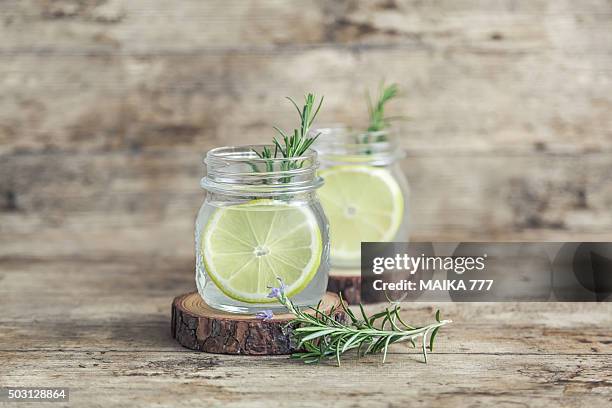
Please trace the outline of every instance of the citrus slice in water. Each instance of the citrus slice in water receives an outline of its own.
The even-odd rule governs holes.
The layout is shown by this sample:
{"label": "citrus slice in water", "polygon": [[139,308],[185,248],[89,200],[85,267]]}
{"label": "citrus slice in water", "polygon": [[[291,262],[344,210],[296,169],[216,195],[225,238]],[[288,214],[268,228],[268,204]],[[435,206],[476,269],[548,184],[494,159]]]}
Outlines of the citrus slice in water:
{"label": "citrus slice in water", "polygon": [[209,276],[222,292],[233,299],[251,303],[275,302],[276,299],[266,298],[270,287],[279,287],[279,277],[286,286],[286,294],[291,297],[303,290],[314,277],[319,267],[322,253],[322,237],[315,216],[309,208],[291,205],[284,202],[272,200],[255,200],[245,204],[219,208],[212,215],[204,230],[201,242],[204,263]]}
{"label": "citrus slice in water", "polygon": [[330,223],[330,237],[332,264],[344,265],[358,263],[360,259],[361,242],[383,242],[393,240],[402,222],[404,207],[404,200],[400,187],[395,179],[388,170],[371,166],[361,165],[334,166],[319,172],[320,176],[324,179],[325,183],[317,193]]}

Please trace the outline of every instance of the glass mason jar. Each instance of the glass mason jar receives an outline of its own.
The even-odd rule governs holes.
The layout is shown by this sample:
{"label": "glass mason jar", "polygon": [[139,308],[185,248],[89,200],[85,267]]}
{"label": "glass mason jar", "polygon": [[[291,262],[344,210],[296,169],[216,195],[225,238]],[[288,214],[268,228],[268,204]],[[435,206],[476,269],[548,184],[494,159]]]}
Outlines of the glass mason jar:
{"label": "glass mason jar", "polygon": [[374,242],[407,241],[409,234],[409,188],[408,183],[400,167],[400,160],[405,157],[403,150],[399,147],[393,129],[374,132],[353,131],[343,126],[315,129],[313,133],[321,133],[313,147],[318,151],[321,164],[319,173],[326,183],[319,192],[319,197],[330,223],[331,256],[332,273],[360,274],[360,266],[361,242]]}
{"label": "glass mason jar", "polygon": [[207,304],[217,309],[237,313],[254,313],[266,310],[282,310],[276,299],[267,297],[271,287],[279,287],[281,279],[286,288],[286,292],[297,306],[314,306],[321,300],[326,290],[329,268],[329,254],[328,223],[317,196],[317,190],[324,182],[317,174],[318,163],[316,150],[308,150],[302,157],[262,159],[257,155],[266,147],[274,150],[273,146],[219,147],[208,152],[204,161],[208,172],[200,184],[207,192],[204,202],[199,211],[195,224],[196,282],[199,293]]}

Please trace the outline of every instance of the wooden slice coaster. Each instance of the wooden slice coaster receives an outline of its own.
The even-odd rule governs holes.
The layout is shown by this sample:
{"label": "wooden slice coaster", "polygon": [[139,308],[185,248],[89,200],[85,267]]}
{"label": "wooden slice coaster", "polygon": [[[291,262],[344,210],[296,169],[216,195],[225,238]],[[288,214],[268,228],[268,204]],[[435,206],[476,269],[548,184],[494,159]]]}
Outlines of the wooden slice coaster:
{"label": "wooden slice coaster", "polygon": [[361,276],[359,271],[337,272],[333,270],[330,272],[327,289],[329,292],[336,293],[341,293],[343,298],[348,304],[353,305],[359,304],[361,301]]}
{"label": "wooden slice coaster", "polygon": [[331,293],[341,293],[344,300],[350,305],[379,303],[388,301],[384,292],[374,290],[372,285],[374,277],[366,278],[365,284],[362,280],[360,270],[356,269],[332,269],[330,272],[327,289]]}
{"label": "wooden slice coaster", "polygon": [[[289,354],[295,350],[295,345],[291,340],[291,328],[286,325],[294,316],[290,314],[275,315],[273,319],[266,321],[259,319],[252,315],[234,314],[217,310],[207,305],[196,291],[175,298],[172,305],[172,314],[171,329],[172,335],[181,345],[190,349],[212,353],[229,354],[264,355],[272,355]],[[345,320],[345,313],[341,310],[339,296],[328,292],[324,297],[321,306],[321,311],[328,312],[334,307],[336,308],[335,318],[339,321]]]}

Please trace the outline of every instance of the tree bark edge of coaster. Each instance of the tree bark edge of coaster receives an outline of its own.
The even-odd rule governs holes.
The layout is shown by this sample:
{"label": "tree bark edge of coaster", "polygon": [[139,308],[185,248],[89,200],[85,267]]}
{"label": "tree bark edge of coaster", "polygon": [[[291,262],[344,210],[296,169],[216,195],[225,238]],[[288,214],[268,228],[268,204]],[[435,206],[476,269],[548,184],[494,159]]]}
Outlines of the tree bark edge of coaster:
{"label": "tree bark edge of coaster", "polygon": [[[172,303],[171,332],[173,338],[180,344],[189,349],[211,353],[224,354],[267,355],[276,355],[289,354],[297,350],[291,339],[292,328],[288,324],[294,316],[290,314],[280,314],[269,320],[258,319],[252,315],[234,314],[217,310],[207,305],[197,292],[190,292],[176,297]],[[345,320],[345,315],[340,306],[340,300],[337,295],[329,292],[324,295],[321,305],[322,311],[329,312],[333,306],[336,310],[335,315],[336,320]]]}

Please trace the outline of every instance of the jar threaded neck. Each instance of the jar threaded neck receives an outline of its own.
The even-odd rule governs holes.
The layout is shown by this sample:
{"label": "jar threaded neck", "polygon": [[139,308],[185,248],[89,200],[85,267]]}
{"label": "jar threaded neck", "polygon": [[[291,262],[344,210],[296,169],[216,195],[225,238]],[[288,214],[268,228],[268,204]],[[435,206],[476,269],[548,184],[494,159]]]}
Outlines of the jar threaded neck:
{"label": "jar threaded neck", "polygon": [[404,153],[397,143],[396,133],[394,129],[388,129],[377,131],[355,131],[344,125],[338,125],[331,127],[324,127],[312,130],[312,134],[320,134],[313,147],[319,152],[321,162],[344,162],[377,165],[388,165],[404,157]]}
{"label": "jar threaded neck", "polygon": [[302,156],[287,158],[280,157],[266,158],[259,157],[265,147],[274,152],[274,146],[264,145],[248,145],[250,146],[222,147],[213,149],[208,152],[204,161],[207,169],[207,174],[201,181],[201,186],[208,191],[226,194],[268,196],[291,193],[299,193],[312,191],[321,186],[323,181],[316,173],[319,164],[316,151],[309,149]]}

